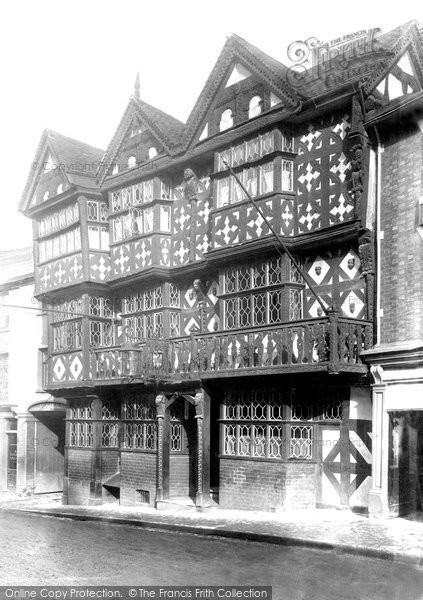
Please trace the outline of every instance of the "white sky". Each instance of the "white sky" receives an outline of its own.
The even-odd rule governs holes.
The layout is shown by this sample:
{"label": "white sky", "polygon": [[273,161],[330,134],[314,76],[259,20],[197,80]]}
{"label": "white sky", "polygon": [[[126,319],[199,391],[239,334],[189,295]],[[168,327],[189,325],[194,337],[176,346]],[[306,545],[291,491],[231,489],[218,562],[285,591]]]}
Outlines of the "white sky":
{"label": "white sky", "polygon": [[269,54],[287,64],[286,49],[291,42],[315,36],[324,42],[352,32],[377,26],[386,31],[414,18],[423,24],[422,1],[404,0],[394,3],[357,0],[350,2],[267,0],[212,0],[208,2],[177,0],[74,0],[65,2],[61,0],[15,0],[3,3],[0,27],[0,55],[3,62],[0,101],[0,158],[2,186],[1,197],[3,216],[0,223],[0,250],[32,244],[31,222],[17,213],[17,206],[43,129],[48,128],[105,149],[115,131],[133,89],[137,68],[141,78],[141,97],[148,102],[185,121],[228,35],[232,32],[237,33]]}

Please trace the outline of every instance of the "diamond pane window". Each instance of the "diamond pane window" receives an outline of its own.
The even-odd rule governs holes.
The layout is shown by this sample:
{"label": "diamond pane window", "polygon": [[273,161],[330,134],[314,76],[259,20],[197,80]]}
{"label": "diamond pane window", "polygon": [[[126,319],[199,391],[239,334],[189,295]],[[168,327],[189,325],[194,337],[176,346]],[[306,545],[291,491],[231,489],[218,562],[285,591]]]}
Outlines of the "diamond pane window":
{"label": "diamond pane window", "polygon": [[246,170],[244,177],[245,183],[245,187],[249,194],[253,197],[257,196],[258,192],[258,170],[255,166]]}
{"label": "diamond pane window", "polygon": [[289,289],[289,316],[290,320],[298,320],[302,319],[302,301],[303,295],[302,290],[294,289]]}
{"label": "diamond pane window", "polygon": [[252,452],[252,456],[261,457],[266,457],[266,426],[253,426],[253,433]]}
{"label": "diamond pane window", "polygon": [[178,287],[174,284],[171,283],[169,287],[169,294],[170,306],[179,308],[180,306],[180,291]]}
{"label": "diamond pane window", "polygon": [[97,202],[93,201],[88,201],[87,204],[87,216],[88,220],[94,221],[98,221],[99,219],[99,206]]}
{"label": "diamond pane window", "polygon": [[217,181],[217,207],[219,208],[230,204],[230,178],[226,177]]}
{"label": "diamond pane window", "polygon": [[235,178],[236,177],[231,177],[231,195],[232,203],[235,203],[243,201],[246,198],[241,186]]}
{"label": "diamond pane window", "polygon": [[238,268],[238,290],[243,291],[251,288],[251,267],[247,266],[242,266]]}
{"label": "diamond pane window", "polygon": [[254,325],[260,325],[265,324],[267,320],[267,309],[266,294],[262,293],[258,294],[253,294],[253,305]]}
{"label": "diamond pane window", "polygon": [[295,459],[303,459],[308,460],[312,458],[312,440],[313,426],[290,426],[290,436],[289,457]]}
{"label": "diamond pane window", "polygon": [[260,154],[260,149],[259,138],[253,138],[253,139],[246,142],[246,159],[249,160],[253,160],[259,158]]}
{"label": "diamond pane window", "polygon": [[224,302],[225,324],[226,328],[231,329],[237,327],[236,299],[229,299]]}
{"label": "diamond pane window", "polygon": [[276,290],[278,291],[273,291],[269,292],[269,296],[268,300],[269,306],[269,323],[277,323],[281,321],[282,316],[281,312],[282,304],[282,299],[281,290]]}
{"label": "diamond pane window", "polygon": [[283,436],[283,430],[281,426],[269,426],[269,458],[282,458]]}
{"label": "diamond pane window", "polygon": [[232,166],[237,166],[241,164],[245,161],[245,146],[243,142],[241,145],[235,146],[232,150]]}
{"label": "diamond pane window", "polygon": [[266,163],[260,166],[260,194],[265,194],[273,192],[274,186],[274,167],[273,162],[269,163]]}
{"label": "diamond pane window", "polygon": [[237,269],[235,268],[230,268],[225,271],[225,290],[228,294],[232,292],[237,291]]}
{"label": "diamond pane window", "polygon": [[237,455],[236,448],[236,425],[224,425],[223,431],[224,449],[224,455]]}
{"label": "diamond pane window", "polygon": [[270,153],[274,151],[274,132],[272,131],[261,136],[261,154],[264,155]]}
{"label": "diamond pane window", "polygon": [[238,456],[251,456],[251,427],[247,425],[243,426],[239,426],[238,445]]}
{"label": "diamond pane window", "polygon": [[169,313],[170,325],[170,333],[171,337],[176,337],[180,336],[180,314],[175,312],[171,312]]}
{"label": "diamond pane window", "polygon": [[231,160],[232,153],[231,149],[227,149],[227,150],[220,152],[218,156],[218,171],[226,170],[228,168],[225,163],[226,162],[230,166],[232,166],[232,158]]}
{"label": "diamond pane window", "polygon": [[282,191],[293,191],[293,161],[282,160],[282,172],[281,176],[282,180]]}
{"label": "diamond pane window", "polygon": [[251,315],[251,296],[243,296],[238,299],[239,324],[240,327],[246,327],[251,326],[252,322]]}

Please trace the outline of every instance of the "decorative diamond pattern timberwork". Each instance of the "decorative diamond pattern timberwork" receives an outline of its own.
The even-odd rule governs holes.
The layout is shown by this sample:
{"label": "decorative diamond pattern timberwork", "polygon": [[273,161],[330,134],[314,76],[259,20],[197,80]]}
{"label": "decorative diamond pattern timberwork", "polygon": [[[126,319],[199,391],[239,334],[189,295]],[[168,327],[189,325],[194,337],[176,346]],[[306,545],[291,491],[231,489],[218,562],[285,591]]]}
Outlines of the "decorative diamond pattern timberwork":
{"label": "decorative diamond pattern timberwork", "polygon": [[110,276],[111,270],[110,259],[108,255],[102,254],[96,254],[90,253],[89,259],[90,261],[90,277],[92,280],[99,281],[103,282],[108,280]]}

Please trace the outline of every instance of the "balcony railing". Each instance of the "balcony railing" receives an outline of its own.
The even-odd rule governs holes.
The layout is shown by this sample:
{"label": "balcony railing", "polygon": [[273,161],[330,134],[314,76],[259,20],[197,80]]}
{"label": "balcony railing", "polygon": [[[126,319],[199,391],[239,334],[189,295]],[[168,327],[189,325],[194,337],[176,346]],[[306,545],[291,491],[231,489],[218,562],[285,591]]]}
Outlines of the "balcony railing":
{"label": "balcony railing", "polygon": [[165,340],[146,340],[135,347],[121,347],[94,351],[92,355],[92,378],[96,380],[131,378],[150,380],[174,381],[188,379],[214,378],[227,374],[236,375],[260,373],[325,370],[335,373],[341,371],[366,371],[366,367],[361,363],[360,356],[362,351],[371,347],[373,342],[373,330],[370,322],[339,317],[338,312],[331,312],[328,317],[299,321],[273,326],[235,330],[229,332],[195,333],[188,337]]}

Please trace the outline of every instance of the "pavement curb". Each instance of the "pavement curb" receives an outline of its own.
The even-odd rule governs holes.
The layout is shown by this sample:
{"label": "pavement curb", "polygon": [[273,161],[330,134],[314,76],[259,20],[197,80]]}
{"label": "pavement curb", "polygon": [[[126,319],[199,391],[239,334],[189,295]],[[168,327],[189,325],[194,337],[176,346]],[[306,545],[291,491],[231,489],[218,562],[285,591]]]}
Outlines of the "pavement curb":
{"label": "pavement curb", "polygon": [[250,531],[239,531],[220,527],[194,526],[181,523],[177,524],[144,519],[131,519],[122,517],[91,515],[31,508],[12,508],[0,506],[0,510],[4,510],[13,513],[26,513],[82,521],[91,521],[133,526],[151,530],[184,533],[213,537],[244,540],[283,546],[299,547],[322,550],[342,554],[348,554],[396,562],[423,566],[423,555],[397,552],[392,550],[317,540],[289,536],[264,534]]}

